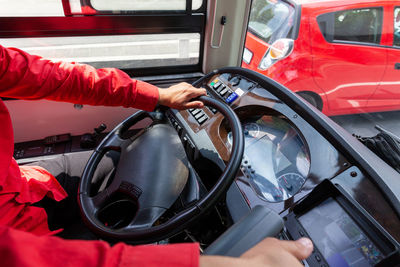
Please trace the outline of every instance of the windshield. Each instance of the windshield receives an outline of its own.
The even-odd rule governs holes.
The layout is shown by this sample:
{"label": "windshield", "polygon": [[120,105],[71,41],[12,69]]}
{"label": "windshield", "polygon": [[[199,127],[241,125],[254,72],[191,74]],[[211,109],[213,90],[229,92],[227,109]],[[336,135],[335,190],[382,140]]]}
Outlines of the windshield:
{"label": "windshield", "polygon": [[276,40],[280,38],[285,38],[289,36],[291,32],[293,27],[294,15],[294,7],[284,2],[275,2],[275,3],[265,0],[257,0],[253,2],[249,23],[249,30],[263,40],[268,43],[272,43]]}
{"label": "windshield", "polygon": [[[319,3],[306,1],[295,8],[287,2],[277,1],[255,0],[252,5],[242,66],[265,75],[296,93],[335,122],[364,143],[381,132],[400,137],[400,75],[400,4],[378,1],[366,3],[361,0],[350,5],[347,1],[324,2]],[[281,44],[294,48],[285,50],[278,59],[269,45],[281,38]],[[298,29],[295,40],[282,39],[288,37],[294,28]],[[300,15],[299,25],[293,26],[295,13]],[[383,156],[388,151],[380,151]],[[368,147],[375,152],[373,147]]]}

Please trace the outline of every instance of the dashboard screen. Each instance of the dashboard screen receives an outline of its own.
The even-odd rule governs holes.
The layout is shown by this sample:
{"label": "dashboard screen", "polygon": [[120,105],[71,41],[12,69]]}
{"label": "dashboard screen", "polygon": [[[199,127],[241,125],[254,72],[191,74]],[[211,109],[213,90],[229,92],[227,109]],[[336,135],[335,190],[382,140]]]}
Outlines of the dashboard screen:
{"label": "dashboard screen", "polygon": [[356,223],[334,199],[329,198],[319,205],[303,215],[301,215],[298,219],[313,241],[315,245],[331,267],[350,267],[373,266],[383,258],[383,254],[381,252]]}

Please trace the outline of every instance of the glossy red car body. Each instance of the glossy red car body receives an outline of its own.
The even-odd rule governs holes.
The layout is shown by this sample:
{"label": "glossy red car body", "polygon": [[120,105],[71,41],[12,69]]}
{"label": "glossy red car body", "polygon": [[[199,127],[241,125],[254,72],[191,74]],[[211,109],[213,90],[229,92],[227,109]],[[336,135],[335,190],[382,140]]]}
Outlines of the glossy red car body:
{"label": "glossy red car body", "polygon": [[[242,66],[259,72],[266,75],[297,93],[306,94],[306,99],[312,97],[319,108],[327,115],[334,115],[395,110],[400,109],[400,44],[394,45],[394,38],[395,26],[398,34],[399,18],[400,1],[352,0],[331,1],[300,0],[290,3],[297,9],[297,36],[294,34],[293,50],[288,56],[274,63],[265,70],[258,69],[260,62],[271,44],[263,41],[249,30],[245,46],[252,54],[249,64],[243,61]],[[321,15],[333,12],[357,9],[372,9],[382,10],[382,18],[380,39],[375,43],[365,43],[349,41],[340,41],[332,40],[328,42],[321,30],[317,20]],[[344,20],[339,16],[334,19]]]}

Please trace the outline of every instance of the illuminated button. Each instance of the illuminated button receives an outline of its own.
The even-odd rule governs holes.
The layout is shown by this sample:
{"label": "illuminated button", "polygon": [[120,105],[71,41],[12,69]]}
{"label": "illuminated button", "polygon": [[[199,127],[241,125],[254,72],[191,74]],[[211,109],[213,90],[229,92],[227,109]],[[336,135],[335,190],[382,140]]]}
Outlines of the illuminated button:
{"label": "illuminated button", "polygon": [[234,92],[232,92],[228,97],[226,100],[227,103],[231,103],[235,101],[238,97],[238,95]]}
{"label": "illuminated button", "polygon": [[210,84],[211,87],[214,86],[215,83],[219,82],[219,79],[217,78],[213,80]]}
{"label": "illuminated button", "polygon": [[215,90],[219,88],[222,84],[221,82],[218,82],[214,84],[213,87]]}

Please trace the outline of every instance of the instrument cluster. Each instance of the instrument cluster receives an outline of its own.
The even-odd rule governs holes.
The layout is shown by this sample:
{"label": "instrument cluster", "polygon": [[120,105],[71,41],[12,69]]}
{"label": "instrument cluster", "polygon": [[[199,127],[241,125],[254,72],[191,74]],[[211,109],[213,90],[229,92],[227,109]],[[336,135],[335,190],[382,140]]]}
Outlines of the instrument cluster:
{"label": "instrument cluster", "polygon": [[[242,163],[242,170],[254,191],[263,199],[269,202],[278,202],[283,201],[292,197],[301,189],[307,178],[310,168],[310,158],[307,146],[303,139],[295,128],[285,119],[270,115],[265,115],[255,120],[247,121],[242,122],[245,139],[245,148],[244,157]],[[228,136],[229,143],[231,141],[231,132]]]}

